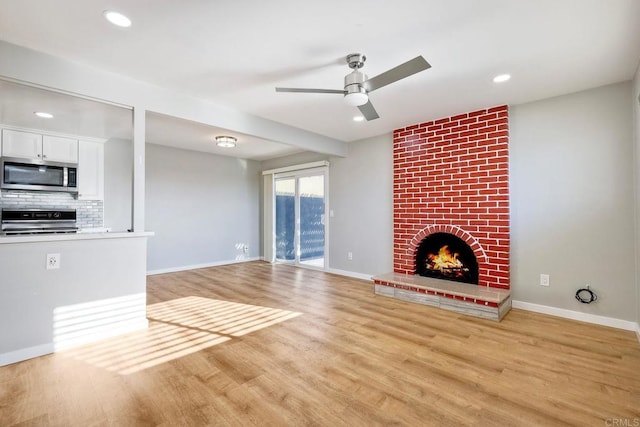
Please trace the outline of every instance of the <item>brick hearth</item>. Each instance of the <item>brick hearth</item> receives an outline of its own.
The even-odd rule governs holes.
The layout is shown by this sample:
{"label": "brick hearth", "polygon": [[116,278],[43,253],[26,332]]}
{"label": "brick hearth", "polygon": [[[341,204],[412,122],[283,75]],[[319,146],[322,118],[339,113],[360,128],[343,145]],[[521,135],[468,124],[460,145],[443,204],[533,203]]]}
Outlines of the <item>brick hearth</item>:
{"label": "brick hearth", "polygon": [[[472,248],[479,265],[479,287],[509,289],[509,238],[508,135],[508,106],[499,106],[414,125],[394,131],[394,273],[411,276],[415,270],[415,252],[423,238],[435,232],[446,232],[458,236]],[[389,286],[389,282],[374,278],[378,286]]]}
{"label": "brick hearth", "polygon": [[411,302],[432,306],[465,314],[499,321],[511,308],[510,292],[506,290],[466,284],[414,275],[407,275],[396,273],[375,276],[375,293],[382,296],[386,296]]}

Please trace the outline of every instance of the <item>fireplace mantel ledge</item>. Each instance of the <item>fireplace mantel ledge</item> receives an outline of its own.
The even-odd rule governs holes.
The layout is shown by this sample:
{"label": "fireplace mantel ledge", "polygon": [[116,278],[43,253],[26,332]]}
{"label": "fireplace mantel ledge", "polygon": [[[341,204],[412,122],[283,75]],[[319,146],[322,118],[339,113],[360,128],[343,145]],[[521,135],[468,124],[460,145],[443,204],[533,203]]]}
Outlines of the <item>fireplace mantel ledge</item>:
{"label": "fireplace mantel ledge", "polygon": [[510,295],[510,291],[505,289],[501,289],[443,280],[416,275],[412,275],[396,273],[389,273],[371,277],[376,282],[384,282],[397,284],[424,289],[429,291],[462,297],[467,299],[484,301],[500,305],[504,301],[508,299]]}

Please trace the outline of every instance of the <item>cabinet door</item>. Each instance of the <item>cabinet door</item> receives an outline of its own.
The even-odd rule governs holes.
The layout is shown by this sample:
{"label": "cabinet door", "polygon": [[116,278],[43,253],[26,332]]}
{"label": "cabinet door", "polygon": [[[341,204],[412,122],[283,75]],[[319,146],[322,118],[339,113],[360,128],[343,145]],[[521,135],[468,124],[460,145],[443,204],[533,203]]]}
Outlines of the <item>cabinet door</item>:
{"label": "cabinet door", "polygon": [[42,141],[43,153],[42,155],[45,160],[52,161],[70,163],[78,163],[78,141],[74,139],[54,136],[44,135]]}
{"label": "cabinet door", "polygon": [[104,197],[104,145],[100,143],[80,140],[78,146],[79,151],[78,168],[78,199],[91,200],[102,200]]}
{"label": "cabinet door", "polygon": [[11,157],[15,157],[33,159],[40,159],[42,155],[42,135],[26,132],[12,130],[6,129],[2,129],[2,156]]}

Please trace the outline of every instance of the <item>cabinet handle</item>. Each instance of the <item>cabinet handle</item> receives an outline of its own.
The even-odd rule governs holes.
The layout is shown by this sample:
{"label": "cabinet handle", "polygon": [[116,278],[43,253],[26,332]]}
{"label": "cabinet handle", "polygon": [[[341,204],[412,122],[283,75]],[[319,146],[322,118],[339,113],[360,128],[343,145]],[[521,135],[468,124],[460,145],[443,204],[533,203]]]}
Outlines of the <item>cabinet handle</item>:
{"label": "cabinet handle", "polygon": [[40,158],[41,156],[41,154],[37,154],[37,157]]}
{"label": "cabinet handle", "polygon": [[48,157],[47,156],[43,154],[42,157],[44,158]]}

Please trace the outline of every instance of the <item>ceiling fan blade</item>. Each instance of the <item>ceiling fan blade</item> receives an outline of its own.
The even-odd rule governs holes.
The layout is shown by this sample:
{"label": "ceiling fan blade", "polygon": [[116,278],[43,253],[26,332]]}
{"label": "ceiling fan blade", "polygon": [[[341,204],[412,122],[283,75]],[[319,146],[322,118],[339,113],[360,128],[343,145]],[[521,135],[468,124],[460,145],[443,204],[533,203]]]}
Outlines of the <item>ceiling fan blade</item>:
{"label": "ceiling fan blade", "polygon": [[377,112],[373,106],[370,100],[365,104],[357,107],[366,119],[368,121],[374,120],[378,118],[379,118],[379,116]]}
{"label": "ceiling fan blade", "polygon": [[368,92],[370,92],[410,76],[414,74],[432,67],[421,55],[417,57],[365,81],[363,85]]}
{"label": "ceiling fan blade", "polygon": [[344,95],[346,92],[343,90],[321,89],[298,88],[287,88],[275,87],[276,92],[281,92],[304,93],[321,93],[340,94]]}

